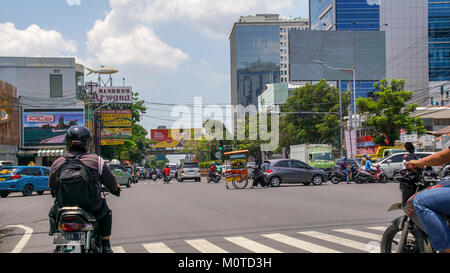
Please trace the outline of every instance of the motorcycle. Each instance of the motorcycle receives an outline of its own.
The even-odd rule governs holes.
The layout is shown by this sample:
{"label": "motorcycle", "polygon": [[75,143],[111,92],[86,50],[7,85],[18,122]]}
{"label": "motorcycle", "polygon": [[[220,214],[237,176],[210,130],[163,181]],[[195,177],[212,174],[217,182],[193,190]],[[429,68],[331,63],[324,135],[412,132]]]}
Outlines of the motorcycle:
{"label": "motorcycle", "polygon": [[[394,179],[398,181],[400,185],[400,189],[402,193],[402,202],[392,205],[388,211],[401,210],[404,212],[404,216],[396,218],[383,234],[380,246],[382,253],[432,253],[434,252],[427,234],[418,217],[413,206],[414,198],[420,191],[427,190],[433,187],[439,180],[433,179],[425,173],[432,171],[430,167],[426,168],[428,169],[415,171],[407,169],[403,169],[394,176]],[[415,160],[414,151],[414,147],[411,143],[407,143],[405,147]],[[450,228],[450,215],[443,215],[443,216]]]}
{"label": "motorcycle", "polygon": [[[56,217],[57,231],[53,236],[53,244],[55,247],[54,253],[102,253],[102,248],[101,243],[102,237],[98,229],[98,225],[95,217],[89,212],[75,206],[76,207],[63,207],[59,209]],[[102,189],[104,196],[107,194],[105,189]]]}
{"label": "motorcycle", "polygon": [[445,177],[450,176],[450,164],[447,164],[441,171],[441,177]]}
{"label": "motorcycle", "polygon": [[163,180],[165,184],[169,184],[170,180],[171,182],[172,177],[169,175],[164,175]]}
{"label": "motorcycle", "polygon": [[363,183],[387,183],[388,179],[387,175],[385,173],[380,167],[378,164],[374,164],[373,166],[372,164],[371,170],[374,172],[370,172],[363,170],[359,170],[355,178],[355,181],[360,184]]}
{"label": "motorcycle", "polygon": [[[329,179],[333,184],[337,184],[341,182],[346,182],[346,176],[340,169],[336,169],[332,171],[333,172],[329,175]],[[356,177],[358,172],[358,168],[356,165],[352,165],[352,166],[350,169],[350,180],[355,180],[355,176]]]}
{"label": "motorcycle", "polygon": [[219,172],[217,171],[212,172],[214,173],[209,173],[208,176],[207,180],[208,184],[210,181],[214,181],[215,183],[219,183],[221,179],[221,176]]}

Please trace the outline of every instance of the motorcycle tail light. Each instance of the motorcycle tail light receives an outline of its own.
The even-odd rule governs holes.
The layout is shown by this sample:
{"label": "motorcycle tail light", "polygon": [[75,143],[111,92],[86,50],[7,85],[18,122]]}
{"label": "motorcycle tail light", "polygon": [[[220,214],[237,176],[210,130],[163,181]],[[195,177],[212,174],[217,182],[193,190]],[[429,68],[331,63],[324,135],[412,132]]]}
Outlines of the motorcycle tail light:
{"label": "motorcycle tail light", "polygon": [[63,223],[59,225],[59,229],[62,231],[68,232],[81,231],[84,227],[84,225],[79,223]]}
{"label": "motorcycle tail light", "polygon": [[181,173],[184,173],[184,169],[181,169]]}

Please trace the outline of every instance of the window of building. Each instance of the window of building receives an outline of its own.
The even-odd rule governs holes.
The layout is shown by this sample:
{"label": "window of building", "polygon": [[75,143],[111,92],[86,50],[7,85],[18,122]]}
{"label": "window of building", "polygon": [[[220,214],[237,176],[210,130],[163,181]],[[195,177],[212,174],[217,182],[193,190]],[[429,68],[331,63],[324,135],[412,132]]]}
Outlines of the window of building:
{"label": "window of building", "polygon": [[63,96],[63,88],[62,75],[57,74],[53,74],[51,75],[50,76],[50,97],[53,98],[59,98]]}

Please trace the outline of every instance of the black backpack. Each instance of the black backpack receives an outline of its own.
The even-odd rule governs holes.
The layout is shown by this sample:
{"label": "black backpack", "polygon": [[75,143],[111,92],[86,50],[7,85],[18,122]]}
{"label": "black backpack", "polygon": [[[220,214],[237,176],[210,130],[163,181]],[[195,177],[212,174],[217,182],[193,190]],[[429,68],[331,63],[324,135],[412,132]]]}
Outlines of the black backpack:
{"label": "black backpack", "polygon": [[60,207],[69,206],[77,206],[87,210],[93,209],[95,205],[101,198],[99,183],[93,175],[89,167],[86,166],[80,159],[81,155],[74,157],[70,157],[64,156],[66,161],[59,169],[56,176],[57,187],[56,192],[56,201]]}

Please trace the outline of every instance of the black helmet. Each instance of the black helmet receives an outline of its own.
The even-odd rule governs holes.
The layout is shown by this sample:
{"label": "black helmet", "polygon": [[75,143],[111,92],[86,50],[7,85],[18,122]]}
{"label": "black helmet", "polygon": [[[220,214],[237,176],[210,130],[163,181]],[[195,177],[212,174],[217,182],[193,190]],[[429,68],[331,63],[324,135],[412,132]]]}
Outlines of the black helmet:
{"label": "black helmet", "polygon": [[90,149],[90,148],[92,141],[92,135],[88,128],[87,128],[83,126],[73,126],[68,130],[66,135],[65,138],[66,143],[66,147],[69,152],[76,151],[83,152],[87,153]]}

